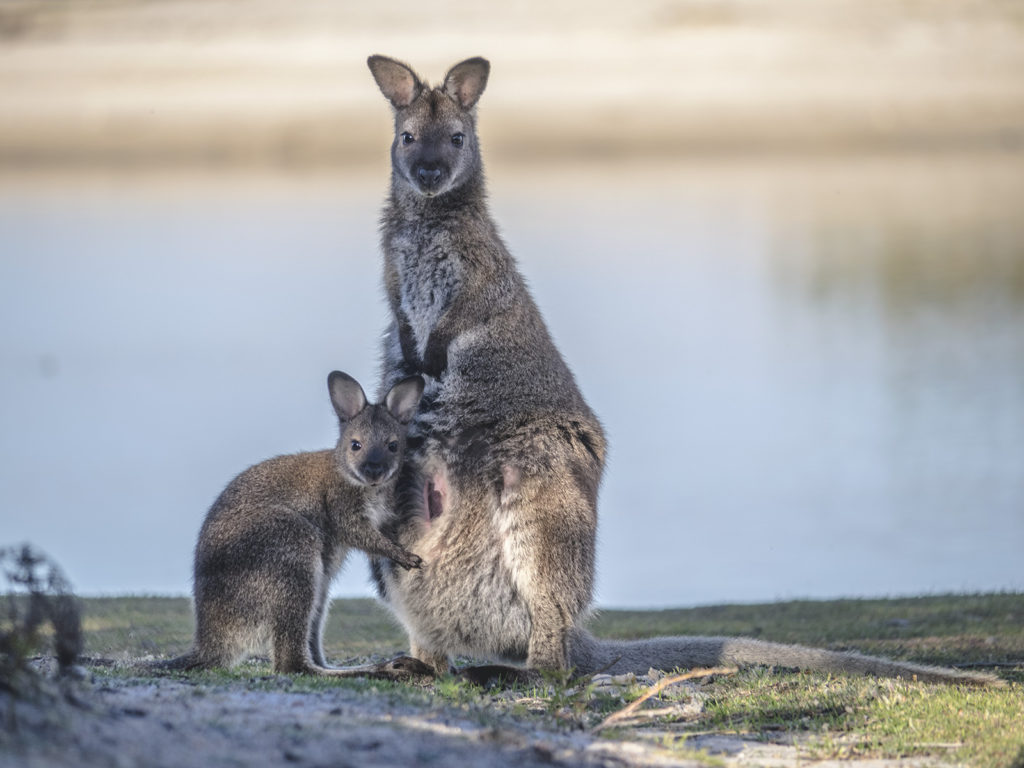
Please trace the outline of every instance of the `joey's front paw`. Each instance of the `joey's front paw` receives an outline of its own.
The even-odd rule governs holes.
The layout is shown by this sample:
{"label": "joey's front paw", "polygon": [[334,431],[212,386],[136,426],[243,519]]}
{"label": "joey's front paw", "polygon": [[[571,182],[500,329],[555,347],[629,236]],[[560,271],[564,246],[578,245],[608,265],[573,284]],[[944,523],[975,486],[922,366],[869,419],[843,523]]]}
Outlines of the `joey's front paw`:
{"label": "joey's front paw", "polygon": [[395,562],[406,570],[419,569],[426,563],[417,555],[411,552],[403,551],[403,553],[396,557],[392,558]]}

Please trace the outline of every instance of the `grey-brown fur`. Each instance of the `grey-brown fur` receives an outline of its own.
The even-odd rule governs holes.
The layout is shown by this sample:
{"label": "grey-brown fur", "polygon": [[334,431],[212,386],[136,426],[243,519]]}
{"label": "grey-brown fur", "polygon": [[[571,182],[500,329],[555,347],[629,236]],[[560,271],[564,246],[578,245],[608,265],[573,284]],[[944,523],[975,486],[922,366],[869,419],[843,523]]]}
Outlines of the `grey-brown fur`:
{"label": "grey-brown fur", "polygon": [[[528,669],[636,671],[720,663],[760,663],[922,677],[924,668],[810,649],[723,638],[666,638],[630,643],[599,642],[582,628],[592,597],[598,492],[607,447],[601,425],[583,399],[488,211],[474,108],[488,81],[489,63],[477,57],[453,66],[439,87],[430,88],[407,65],[384,56],[371,56],[367,62],[377,83],[395,111],[391,190],[382,215],[384,282],[393,318],[384,342],[383,389],[404,376],[418,373],[428,377],[424,398],[410,429],[410,453],[399,482],[399,515],[384,529],[404,546],[420,552],[430,565],[405,573],[378,559],[373,562],[380,592],[409,632],[412,655],[443,672],[454,654],[525,663]],[[975,683],[988,677],[946,670],[930,670],[928,676]]]}
{"label": "grey-brown fur", "polygon": [[663,669],[703,667],[765,665],[840,673],[851,673],[934,682],[1002,686],[1002,681],[994,675],[906,662],[899,662],[852,652],[839,652],[796,645],[783,644],[738,637],[712,637],[690,636],[662,637],[631,641],[618,641],[597,639],[583,629],[574,631],[571,657],[573,666],[579,670],[597,671],[602,670],[612,674],[631,672],[641,675],[652,667]]}
{"label": "grey-brown fur", "polygon": [[[404,496],[396,531],[403,543],[415,541],[430,567],[412,575],[385,566],[377,569],[389,602],[410,632],[414,655],[444,670],[452,653],[524,660],[531,668],[564,669],[568,667],[568,634],[590,604],[593,583],[597,493],[606,449],[602,427],[583,399],[488,212],[473,107],[487,80],[488,63],[474,58],[452,68],[440,89],[427,88],[408,68],[389,59],[373,56],[368,64],[397,111],[392,185],[382,224],[387,294],[396,321],[386,340],[384,386],[405,375],[423,373],[430,377],[421,407],[410,430],[411,463],[399,483]],[[461,133],[461,147],[451,140]]]}
{"label": "grey-brown fur", "polygon": [[420,568],[423,561],[385,536],[376,527],[392,514],[394,482],[403,459],[408,424],[422,395],[423,379],[414,376],[397,383],[379,405],[369,405],[358,382],[337,370],[327,379],[331,398],[342,429],[336,449],[275,457],[247,469],[230,483],[211,507],[199,535],[194,561],[195,637],[192,651],[161,666],[182,669],[232,666],[252,647],[268,638],[271,642],[275,672],[344,675],[348,670],[329,669],[322,648],[322,631],[327,616],[329,584],[352,548],[383,557],[405,568]]}

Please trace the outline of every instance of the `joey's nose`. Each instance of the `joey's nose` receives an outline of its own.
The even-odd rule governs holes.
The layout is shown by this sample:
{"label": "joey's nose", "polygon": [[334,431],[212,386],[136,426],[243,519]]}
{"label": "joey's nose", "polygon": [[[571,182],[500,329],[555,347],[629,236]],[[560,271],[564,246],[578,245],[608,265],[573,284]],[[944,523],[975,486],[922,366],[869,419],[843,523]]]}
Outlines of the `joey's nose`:
{"label": "joey's nose", "polygon": [[382,479],[386,473],[387,469],[386,463],[374,461],[366,461],[361,468],[361,473],[368,482],[374,483]]}
{"label": "joey's nose", "polygon": [[417,177],[421,185],[426,188],[431,188],[435,186],[439,183],[442,173],[439,168],[421,167],[417,171]]}

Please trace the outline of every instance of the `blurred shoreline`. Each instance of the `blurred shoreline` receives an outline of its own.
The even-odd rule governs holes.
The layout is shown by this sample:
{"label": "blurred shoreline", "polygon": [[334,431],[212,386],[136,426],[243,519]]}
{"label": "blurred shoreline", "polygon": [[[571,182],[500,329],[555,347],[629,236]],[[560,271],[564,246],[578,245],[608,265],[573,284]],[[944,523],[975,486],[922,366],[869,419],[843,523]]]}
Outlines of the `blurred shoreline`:
{"label": "blurred shoreline", "polygon": [[1024,151],[1024,6],[1004,0],[885,2],[878,0],[637,0],[629,5],[573,0],[541,11],[533,4],[478,7],[464,0],[448,0],[440,6],[373,9],[322,0],[294,4],[260,0],[183,0],[53,3],[36,0],[9,0],[0,7],[0,169],[205,166],[375,167],[386,160],[391,114],[365,69],[365,55],[379,51],[408,61],[432,83],[456,60],[478,54],[490,57],[494,68],[480,118],[486,157],[495,163],[564,160],[885,153],[1018,153]]}

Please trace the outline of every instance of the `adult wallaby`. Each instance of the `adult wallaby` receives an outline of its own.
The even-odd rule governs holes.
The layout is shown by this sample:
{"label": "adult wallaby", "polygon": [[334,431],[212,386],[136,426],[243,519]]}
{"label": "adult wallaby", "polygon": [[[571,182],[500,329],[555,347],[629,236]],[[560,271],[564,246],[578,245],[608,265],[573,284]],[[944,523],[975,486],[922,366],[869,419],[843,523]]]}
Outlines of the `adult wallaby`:
{"label": "adult wallaby", "polygon": [[335,370],[328,378],[328,390],[342,430],[335,449],[275,457],[251,467],[233,479],[211,507],[199,534],[194,563],[194,596],[196,624],[194,646],[187,654],[155,665],[162,668],[185,669],[232,666],[257,642],[270,635],[275,672],[346,676],[365,673],[365,669],[329,669],[322,648],[322,635],[327,613],[329,584],[352,548],[376,555],[409,570],[421,568],[423,561],[382,534],[377,527],[394,513],[394,482],[404,454],[407,428],[422,395],[424,382],[418,375],[397,382],[378,405],[368,404],[360,384],[346,374]]}
{"label": "adult wallaby", "polygon": [[592,597],[598,492],[607,447],[601,425],[582,397],[488,211],[474,109],[488,81],[489,62],[475,57],[452,66],[440,87],[429,87],[404,63],[376,54],[367,60],[377,84],[394,109],[391,188],[382,216],[384,282],[393,318],[384,342],[383,389],[409,374],[428,376],[425,394],[410,429],[408,458],[399,480],[399,515],[384,523],[385,532],[424,555],[430,566],[404,573],[383,559],[372,560],[379,591],[409,632],[412,654],[438,672],[447,672],[452,654],[523,663],[529,670],[632,671],[725,663],[781,665],[975,683],[992,681],[990,676],[885,661],[868,657],[738,639],[685,637],[614,643],[598,640],[582,628]]}

